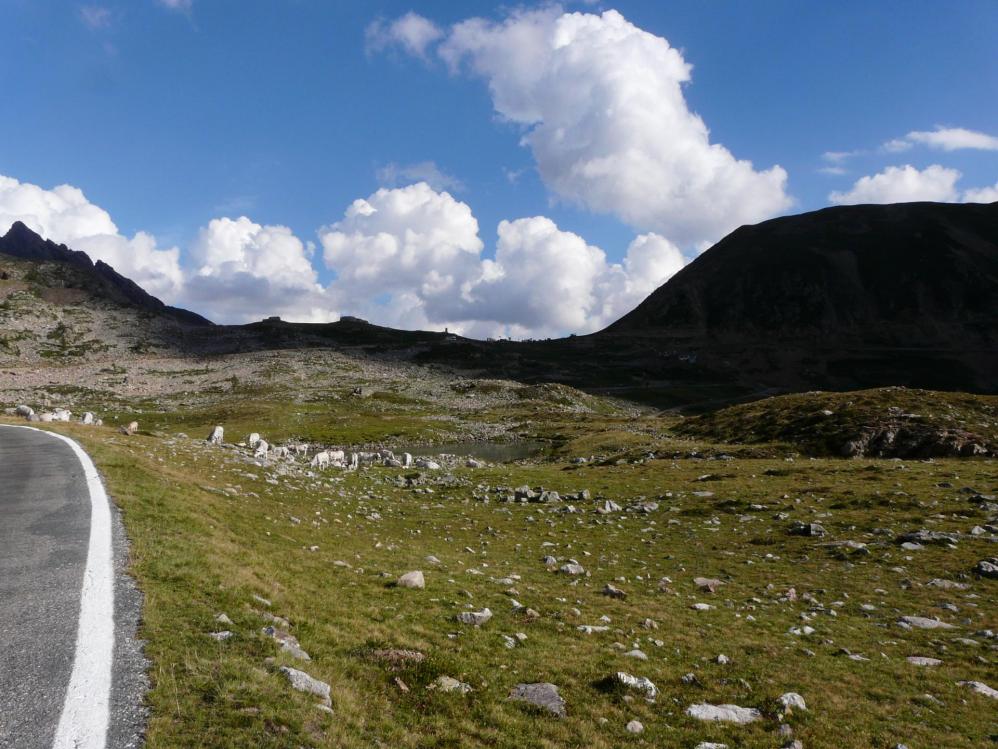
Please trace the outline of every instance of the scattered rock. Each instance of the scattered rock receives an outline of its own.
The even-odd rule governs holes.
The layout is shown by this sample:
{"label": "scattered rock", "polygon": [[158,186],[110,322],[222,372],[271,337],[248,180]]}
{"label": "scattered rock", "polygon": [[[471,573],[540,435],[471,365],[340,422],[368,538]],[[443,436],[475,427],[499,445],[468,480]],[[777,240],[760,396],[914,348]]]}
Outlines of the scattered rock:
{"label": "scattered rock", "polygon": [[779,696],[779,701],[787,710],[791,709],[805,711],[807,710],[806,704],[803,698],[799,693],[789,692]]}
{"label": "scattered rock", "polygon": [[219,425],[214,427],[207,440],[208,443],[214,445],[221,445],[223,441],[224,430],[222,426]]}
{"label": "scattered rock", "polygon": [[946,590],[965,590],[969,588],[968,584],[943,579],[935,578],[925,584],[929,587],[933,587]]}
{"label": "scattered rock", "polygon": [[706,592],[715,593],[720,586],[724,585],[724,582],[718,579],[699,577],[695,577],[693,581],[697,587]]}
{"label": "scattered rock", "polygon": [[618,670],[610,680],[626,688],[640,691],[644,693],[645,699],[649,702],[654,702],[658,694],[658,690],[654,683],[645,677],[639,677]]}
{"label": "scattered rock", "polygon": [[983,577],[994,579],[998,579],[998,557],[992,557],[978,562],[974,569],[974,572]]}
{"label": "scattered rock", "polygon": [[435,689],[444,692],[457,692],[463,694],[469,693],[473,690],[470,684],[465,683],[446,675],[441,675],[426,688],[431,689]]}
{"label": "scattered rock", "polygon": [[740,724],[745,724],[761,719],[761,713],[756,708],[747,708],[729,704],[715,705],[707,703],[700,703],[689,706],[686,711],[687,715],[702,721],[730,722]]}
{"label": "scattered rock", "polygon": [[899,544],[912,543],[923,545],[929,544],[946,545],[959,541],[959,535],[954,533],[949,533],[922,529],[917,531],[906,533],[898,536],[897,540]]}
{"label": "scattered rock", "polygon": [[479,626],[484,625],[492,618],[493,614],[489,608],[485,608],[480,611],[474,611],[462,612],[456,615],[457,621],[464,624]]}
{"label": "scattered rock", "polygon": [[314,678],[302,671],[289,667],[283,666],[279,669],[287,678],[291,685],[295,690],[315,695],[320,698],[321,702],[328,707],[332,704],[330,696],[331,688],[329,684]]}
{"label": "scattered rock", "polygon": [[955,629],[954,625],[935,619],[918,616],[902,616],[898,621],[903,626],[921,629]]}
{"label": "scattered rock", "polygon": [[994,699],[998,699],[998,690],[995,689],[982,682],[976,681],[959,681],[958,685],[967,687],[980,694]]}
{"label": "scattered rock", "polygon": [[906,658],[907,662],[913,665],[923,667],[931,667],[940,665],[943,662],[939,659],[929,657],[915,656],[910,656]]}
{"label": "scattered rock", "polygon": [[281,650],[300,660],[310,661],[311,659],[308,653],[302,649],[299,643],[295,637],[289,633],[272,626],[262,628],[263,634],[273,639],[279,643]]}
{"label": "scattered rock", "polygon": [[631,720],[626,724],[625,729],[630,733],[635,735],[640,734],[644,731],[644,726],[640,721],[636,720]]}
{"label": "scattered rock", "polygon": [[398,587],[413,589],[425,589],[425,581],[422,571],[418,570],[414,570],[406,573],[399,577],[396,583]]}
{"label": "scattered rock", "polygon": [[565,702],[558,692],[558,687],[550,683],[519,683],[510,691],[509,700],[522,701],[546,710],[558,717],[565,717],[566,713]]}
{"label": "scattered rock", "polygon": [[622,600],[626,598],[627,595],[625,591],[607,582],[602,591],[602,594],[609,597]]}

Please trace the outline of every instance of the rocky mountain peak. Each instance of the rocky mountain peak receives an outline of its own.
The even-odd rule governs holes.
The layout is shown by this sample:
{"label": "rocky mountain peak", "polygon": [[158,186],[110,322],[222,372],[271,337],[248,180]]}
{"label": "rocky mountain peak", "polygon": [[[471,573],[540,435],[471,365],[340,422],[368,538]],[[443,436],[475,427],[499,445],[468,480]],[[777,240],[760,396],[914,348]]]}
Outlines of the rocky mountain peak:
{"label": "rocky mountain peak", "polygon": [[145,291],[137,284],[119,273],[111,266],[99,260],[95,264],[85,252],[70,249],[65,245],[45,239],[21,221],[15,221],[0,241],[0,253],[24,260],[41,263],[63,263],[77,268],[89,277],[88,290],[118,303],[136,307],[145,311],[166,316],[188,325],[205,326],[213,323],[194,312],[169,306]]}

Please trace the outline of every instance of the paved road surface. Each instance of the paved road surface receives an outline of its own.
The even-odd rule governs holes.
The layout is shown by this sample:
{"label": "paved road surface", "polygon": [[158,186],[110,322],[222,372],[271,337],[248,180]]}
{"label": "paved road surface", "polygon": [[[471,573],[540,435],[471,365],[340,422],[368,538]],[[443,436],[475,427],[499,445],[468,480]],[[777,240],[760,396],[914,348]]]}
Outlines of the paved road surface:
{"label": "paved road surface", "polygon": [[[43,749],[77,745],[91,749],[139,746],[144,717],[140,701],[145,688],[144,663],[135,635],[140,599],[132,581],[124,573],[126,550],[123,530],[115,508],[104,501],[102,491],[92,492],[83,463],[70,444],[53,435],[36,430],[0,425],[0,746],[4,749]],[[113,653],[109,675],[107,671],[108,654]],[[101,573],[107,582],[102,592]],[[82,617],[85,632],[79,632]],[[108,646],[101,648],[102,635]]]}

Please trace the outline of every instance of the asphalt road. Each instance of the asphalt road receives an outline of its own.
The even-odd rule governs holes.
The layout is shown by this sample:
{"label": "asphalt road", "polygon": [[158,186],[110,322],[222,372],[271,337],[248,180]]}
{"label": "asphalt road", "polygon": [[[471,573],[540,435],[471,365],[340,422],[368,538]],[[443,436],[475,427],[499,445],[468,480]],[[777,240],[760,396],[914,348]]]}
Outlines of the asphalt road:
{"label": "asphalt road", "polygon": [[[79,633],[85,570],[91,546],[92,499],[83,464],[70,445],[46,432],[0,425],[0,746],[4,749],[52,749],[68,697],[71,674],[88,687],[102,682],[91,678],[82,664],[76,664],[79,640],[84,640],[90,633]],[[144,718],[145,664],[135,635],[141,599],[126,571],[127,551],[123,529],[115,507],[110,508],[110,532],[104,535],[113,555],[113,648],[109,693],[103,699],[108,706],[104,747],[140,747]]]}

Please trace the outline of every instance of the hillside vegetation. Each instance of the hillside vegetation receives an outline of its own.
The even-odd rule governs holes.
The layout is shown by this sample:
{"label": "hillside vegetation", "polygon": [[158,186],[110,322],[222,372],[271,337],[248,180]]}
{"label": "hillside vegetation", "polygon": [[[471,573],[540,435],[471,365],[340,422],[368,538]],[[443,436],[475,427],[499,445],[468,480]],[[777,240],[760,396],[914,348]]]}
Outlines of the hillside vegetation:
{"label": "hillside vegetation", "polygon": [[998,451],[998,397],[900,388],[885,388],[841,393],[817,392],[779,396],[729,407],[683,421],[675,430],[680,434],[729,443],[782,443],[794,446],[809,455],[857,457],[862,456],[917,458],[995,455]]}

